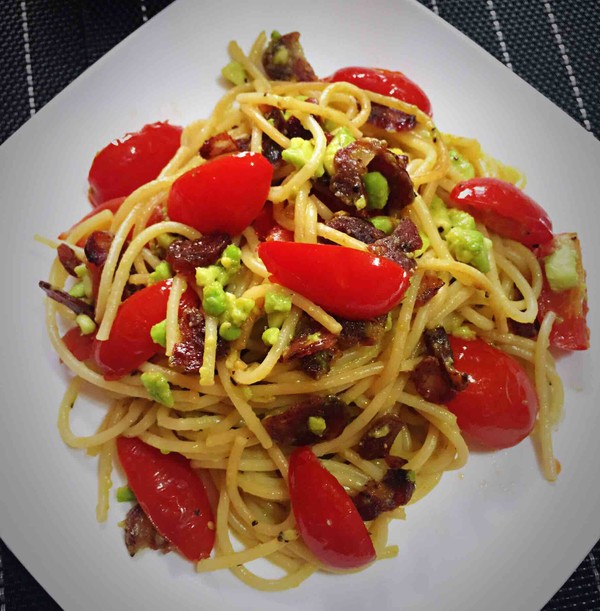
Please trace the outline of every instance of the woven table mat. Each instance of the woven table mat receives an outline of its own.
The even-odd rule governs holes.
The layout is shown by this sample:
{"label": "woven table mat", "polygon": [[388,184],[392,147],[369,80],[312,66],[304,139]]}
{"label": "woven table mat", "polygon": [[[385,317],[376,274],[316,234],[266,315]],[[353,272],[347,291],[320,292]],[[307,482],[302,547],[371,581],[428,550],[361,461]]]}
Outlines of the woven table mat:
{"label": "woven table mat", "polygon": [[[595,136],[600,139],[600,0],[543,1],[535,0],[418,0],[425,6],[460,30],[555,103]],[[44,0],[1,0],[0,8],[0,95],[2,114],[0,129],[0,144],[83,71],[129,34],[169,4],[172,0],[66,0],[51,2]],[[48,611],[60,609],[0,540],[0,611]],[[600,610],[600,542],[598,542],[565,584],[556,584],[558,592],[544,607],[544,611]]]}

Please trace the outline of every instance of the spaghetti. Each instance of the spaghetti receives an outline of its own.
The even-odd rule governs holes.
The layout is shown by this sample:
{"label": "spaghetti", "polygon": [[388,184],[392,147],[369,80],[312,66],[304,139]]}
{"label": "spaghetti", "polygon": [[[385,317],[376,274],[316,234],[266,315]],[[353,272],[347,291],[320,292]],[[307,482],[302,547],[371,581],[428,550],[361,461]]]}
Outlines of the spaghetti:
{"label": "spaghetti", "polygon": [[[455,415],[444,405],[423,397],[414,386],[413,372],[424,358],[424,333],[440,327],[457,336],[482,339],[519,360],[534,383],[540,405],[534,435],[539,443],[542,469],[547,479],[555,480],[558,469],[552,450],[551,431],[562,409],[562,387],[548,346],[555,314],[546,314],[535,337],[521,337],[512,332],[511,320],[525,325],[535,323],[544,279],[539,260],[527,246],[497,234],[479,222],[474,228],[488,243],[489,268],[484,271],[458,257],[441,230],[436,210],[442,210],[467,167],[477,177],[494,177],[523,187],[524,176],[485,154],[476,140],[439,133],[430,116],[407,102],[343,82],[269,80],[261,62],[267,39],[262,33],[247,56],[232,42],[228,51],[247,80],[227,91],[209,118],[184,128],[179,149],[157,178],[133,191],[115,211],[106,209],[71,229],[60,242],[45,240],[50,246],[68,245],[80,264],[86,264],[85,239],[96,231],[110,231],[113,237],[97,281],[96,294],[87,296],[94,307],[95,337],[98,343],[110,339],[126,289],[152,285],[164,262],[166,247],[176,239],[197,240],[202,234],[192,226],[166,219],[149,225],[153,210],[165,206],[173,183],[187,172],[208,162],[198,152],[214,137],[224,134],[256,153],[292,148],[294,137],[269,116],[275,109],[286,121],[292,118],[312,146],[301,164],[279,163],[267,199],[272,203],[274,226],[291,234],[293,241],[312,245],[323,241],[366,252],[369,244],[330,223],[341,214],[314,188],[333,136],[343,130],[354,140],[375,138],[404,158],[415,192],[414,202],[387,217],[394,226],[402,216],[417,226],[424,248],[407,255],[417,264],[404,298],[389,314],[385,328],[366,342],[338,350],[327,371],[313,378],[288,353],[303,323],[335,338],[343,332],[343,322],[303,294],[276,286],[256,250],[264,239],[252,224],[232,239],[240,254],[239,268],[227,279],[226,292],[252,306],[240,320],[238,337],[226,341],[227,355],[220,354],[222,321],[217,314],[204,314],[201,365],[193,374],[173,365],[172,357],[182,339],[180,308],[189,290],[203,297],[202,288],[187,274],[174,273],[164,317],[164,348],[134,370],[116,379],[104,375],[92,358],[78,360],[63,338],[64,328],[73,326],[76,315],[62,303],[48,299],[46,321],[52,346],[74,377],[60,406],[58,428],[65,444],[99,456],[98,521],[106,520],[117,436],[135,437],[163,452],[181,454],[206,475],[217,492],[215,554],[198,562],[198,572],[228,568],[247,585],[268,591],[295,587],[317,570],[331,570],[301,540],[290,504],[288,461],[292,446],[273,440],[265,421],[310,398],[334,396],[350,409],[351,417],[336,437],[316,441],[311,450],[351,496],[359,493],[371,481],[381,481],[388,468],[385,457],[364,458],[357,449],[381,417],[395,416],[402,424],[389,446],[389,454],[415,477],[412,504],[430,491],[445,471],[463,468],[469,453]],[[84,381],[106,391],[112,402],[96,435],[78,438],[70,427],[71,408]],[[406,516],[402,505],[370,520],[369,530],[378,559],[392,557],[397,549],[386,540],[389,521]],[[414,127],[403,131],[386,131],[368,121],[375,107],[414,116]],[[246,564],[265,557],[286,573],[279,579],[260,577]],[[265,310],[266,299],[274,292],[285,297],[289,306],[276,324]],[[70,290],[70,277],[58,258],[51,267],[49,282],[54,288]],[[143,381],[149,373],[167,384],[168,397],[159,400]],[[432,277],[439,282],[427,301],[422,294]],[[265,328],[276,329],[270,342],[260,341]]]}

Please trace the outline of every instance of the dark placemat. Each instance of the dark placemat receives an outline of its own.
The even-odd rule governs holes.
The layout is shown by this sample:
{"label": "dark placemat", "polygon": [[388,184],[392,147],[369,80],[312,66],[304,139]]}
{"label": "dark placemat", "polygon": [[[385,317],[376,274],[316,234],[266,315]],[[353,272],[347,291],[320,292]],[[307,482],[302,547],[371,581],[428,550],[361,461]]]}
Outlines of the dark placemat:
{"label": "dark placemat", "polygon": [[[600,3],[596,0],[545,1],[541,0],[418,0],[424,5],[463,32],[550,99],[593,134],[600,139]],[[2,0],[0,10],[0,95],[2,113],[0,144],[84,70],[125,37],[169,4],[172,0],[64,0],[60,2]],[[51,611],[60,609],[6,547],[0,541],[0,611]],[[545,611],[600,610],[600,542],[598,542],[571,577],[544,608]]]}

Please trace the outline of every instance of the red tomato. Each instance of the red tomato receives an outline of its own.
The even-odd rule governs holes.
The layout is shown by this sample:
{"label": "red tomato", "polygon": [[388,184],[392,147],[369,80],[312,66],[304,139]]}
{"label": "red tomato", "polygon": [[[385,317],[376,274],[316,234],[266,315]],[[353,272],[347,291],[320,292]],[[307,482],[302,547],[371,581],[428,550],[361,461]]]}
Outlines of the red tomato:
{"label": "red tomato", "polygon": [[481,340],[463,340],[450,336],[450,343],[453,350],[456,369],[469,374],[469,384],[465,390],[457,393],[447,405],[448,409],[457,416],[458,425],[468,440],[491,449],[498,449],[512,447],[528,436],[534,427],[539,406],[534,385],[521,365],[512,357]]}
{"label": "red tomato", "polygon": [[329,312],[347,319],[366,320],[387,313],[400,302],[409,284],[409,276],[405,269],[388,259],[365,252],[339,246],[274,241],[261,243],[258,248],[258,253],[271,275],[272,281],[298,292]]}
{"label": "red tomato", "polygon": [[325,80],[332,82],[347,82],[369,91],[401,100],[414,105],[427,114],[432,116],[431,104],[427,96],[420,87],[401,72],[375,68],[353,67],[347,67],[338,70]]}
{"label": "red tomato", "polygon": [[141,186],[157,177],[176,152],[180,144],[182,128],[165,122],[158,122],[144,126],[139,132],[126,134],[122,139],[115,140],[98,152],[93,161],[88,178],[90,188],[89,195],[91,203],[95,207],[113,198],[127,196]]}
{"label": "red tomato", "polygon": [[267,198],[274,169],[264,156],[256,153],[242,153],[238,155],[232,155],[216,158],[183,174],[172,185],[167,204],[168,214],[171,220],[181,222],[191,226],[203,233],[225,232],[231,235],[239,234],[254,221],[261,211]]}
{"label": "red tomato", "polygon": [[289,485],[291,504],[300,535],[307,546],[324,565],[339,569],[352,569],[364,566],[375,559],[375,551],[367,530],[351,499],[337,479],[322,466],[313,452],[307,447],[302,447],[295,450],[289,460]]}
{"label": "red tomato", "polygon": [[213,514],[203,482],[184,457],[176,453],[165,454],[136,438],[118,437],[117,442],[118,456],[131,488],[143,510],[160,533],[176,546],[183,555],[190,560],[196,562],[209,556],[214,544],[215,535]]}
{"label": "red tomato", "polygon": [[152,326],[165,319],[168,299],[172,281],[167,280],[146,287],[133,294],[120,305],[110,333],[109,339],[105,341],[96,341],[94,352],[94,357],[106,380],[112,380],[120,378],[134,370],[159,351],[161,347],[152,340],[150,333]]}
{"label": "red tomato", "polygon": [[501,236],[509,238],[528,246],[532,246],[544,243],[552,239],[552,223],[548,215],[543,208],[516,186],[510,183],[494,178],[479,177],[458,183],[450,193],[450,204],[471,214],[479,221],[483,223],[492,231]]}
{"label": "red tomato", "polygon": [[257,216],[252,225],[256,232],[258,237],[262,241],[294,241],[294,236],[293,232],[282,227],[274,220],[273,213],[273,204],[267,202],[258,216]]}
{"label": "red tomato", "polygon": [[86,361],[92,357],[95,339],[95,335],[93,334],[82,335],[79,327],[75,327],[66,332],[66,334],[62,338],[70,352],[80,361]]}
{"label": "red tomato", "polygon": [[557,316],[550,334],[550,341],[553,346],[567,350],[584,350],[590,347],[590,331],[587,325],[586,320],[588,310],[586,280],[586,275],[583,267],[580,243],[576,233],[557,234],[553,240],[540,247],[537,253],[544,271],[543,259],[548,256],[564,243],[568,241],[577,252],[577,267],[579,282],[576,287],[558,292],[552,290],[549,285],[544,272],[544,281],[542,290],[538,300],[539,311],[537,319],[541,322],[549,311],[555,312]]}

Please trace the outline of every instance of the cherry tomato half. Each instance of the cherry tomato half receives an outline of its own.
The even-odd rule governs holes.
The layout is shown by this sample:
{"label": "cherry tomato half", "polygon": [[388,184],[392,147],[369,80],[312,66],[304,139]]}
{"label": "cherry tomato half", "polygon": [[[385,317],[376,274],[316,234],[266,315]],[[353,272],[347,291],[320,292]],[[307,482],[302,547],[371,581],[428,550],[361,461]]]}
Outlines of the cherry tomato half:
{"label": "cherry tomato half", "polygon": [[[105,341],[96,341],[94,351],[94,357],[106,380],[112,380],[120,378],[134,370],[162,349],[160,345],[156,344],[152,339],[150,333],[151,327],[165,319],[168,299],[172,282],[171,280],[165,280],[141,289],[122,302],[119,308],[110,333],[109,339]],[[182,308],[196,295],[191,291],[186,291],[182,297]]]}
{"label": "cherry tomato half", "polygon": [[170,190],[167,206],[170,220],[181,222],[191,226],[203,233],[225,232],[232,236],[240,233],[253,222],[262,209],[267,198],[273,173],[273,167],[263,155],[255,153],[243,153],[236,155],[228,155],[214,159],[185,173],[174,182]]}
{"label": "cherry tomato half", "polygon": [[456,369],[469,374],[469,384],[465,390],[457,393],[447,405],[448,409],[456,415],[459,427],[468,440],[491,449],[498,449],[512,447],[528,436],[534,427],[539,406],[536,392],[533,384],[522,366],[512,357],[481,340],[464,340],[450,337]]}
{"label": "cherry tomato half", "polygon": [[375,551],[365,525],[351,499],[337,479],[322,466],[309,447],[301,447],[294,451],[289,460],[289,484],[291,504],[300,535],[307,546],[320,561],[327,566],[339,569],[351,569],[361,567],[375,560]]}
{"label": "cherry tomato half", "polygon": [[114,141],[98,152],[93,161],[88,178],[90,187],[89,196],[92,206],[96,207],[108,200],[119,197],[126,197],[141,186],[157,177],[176,152],[180,144],[182,128],[165,122],[157,122],[145,126],[138,132],[126,134],[123,138]]}
{"label": "cherry tomato half", "polygon": [[117,449],[120,462],[127,477],[129,485],[143,510],[160,533],[176,546],[183,555],[190,560],[196,562],[209,556],[214,544],[215,536],[213,514],[205,488],[200,478],[190,465],[189,461],[179,454],[172,452],[167,455],[136,438],[118,437],[117,442]]}
{"label": "cherry tomato half", "polygon": [[347,67],[338,70],[325,80],[332,82],[347,82],[369,91],[401,100],[414,105],[427,114],[432,116],[431,104],[427,96],[420,87],[401,72],[377,68]]}
{"label": "cherry tomato half", "polygon": [[93,353],[95,338],[94,334],[83,335],[78,327],[74,327],[65,333],[62,339],[69,350],[79,361],[85,361],[91,358]]}
{"label": "cherry tomato half", "polygon": [[468,212],[494,232],[501,236],[509,238],[528,246],[542,244],[552,239],[552,223],[548,215],[542,207],[515,185],[495,178],[478,177],[458,183],[450,194],[450,205]]}
{"label": "cherry tomato half", "polygon": [[538,299],[539,312],[537,319],[541,322],[546,314],[551,311],[556,313],[557,317],[553,325],[550,335],[550,344],[556,347],[567,350],[587,350],[590,345],[590,332],[586,320],[588,311],[586,277],[582,262],[581,249],[577,234],[573,233],[557,234],[553,240],[540,247],[537,253],[544,271],[543,259],[551,254],[567,241],[575,249],[577,256],[578,285],[572,288],[556,292],[551,289],[544,272],[544,280],[542,290]]}
{"label": "cherry tomato half", "polygon": [[333,314],[352,320],[366,320],[387,313],[400,302],[409,284],[409,276],[405,269],[388,259],[342,246],[273,241],[261,243],[258,248],[258,253],[271,275],[271,280],[301,294]]}

